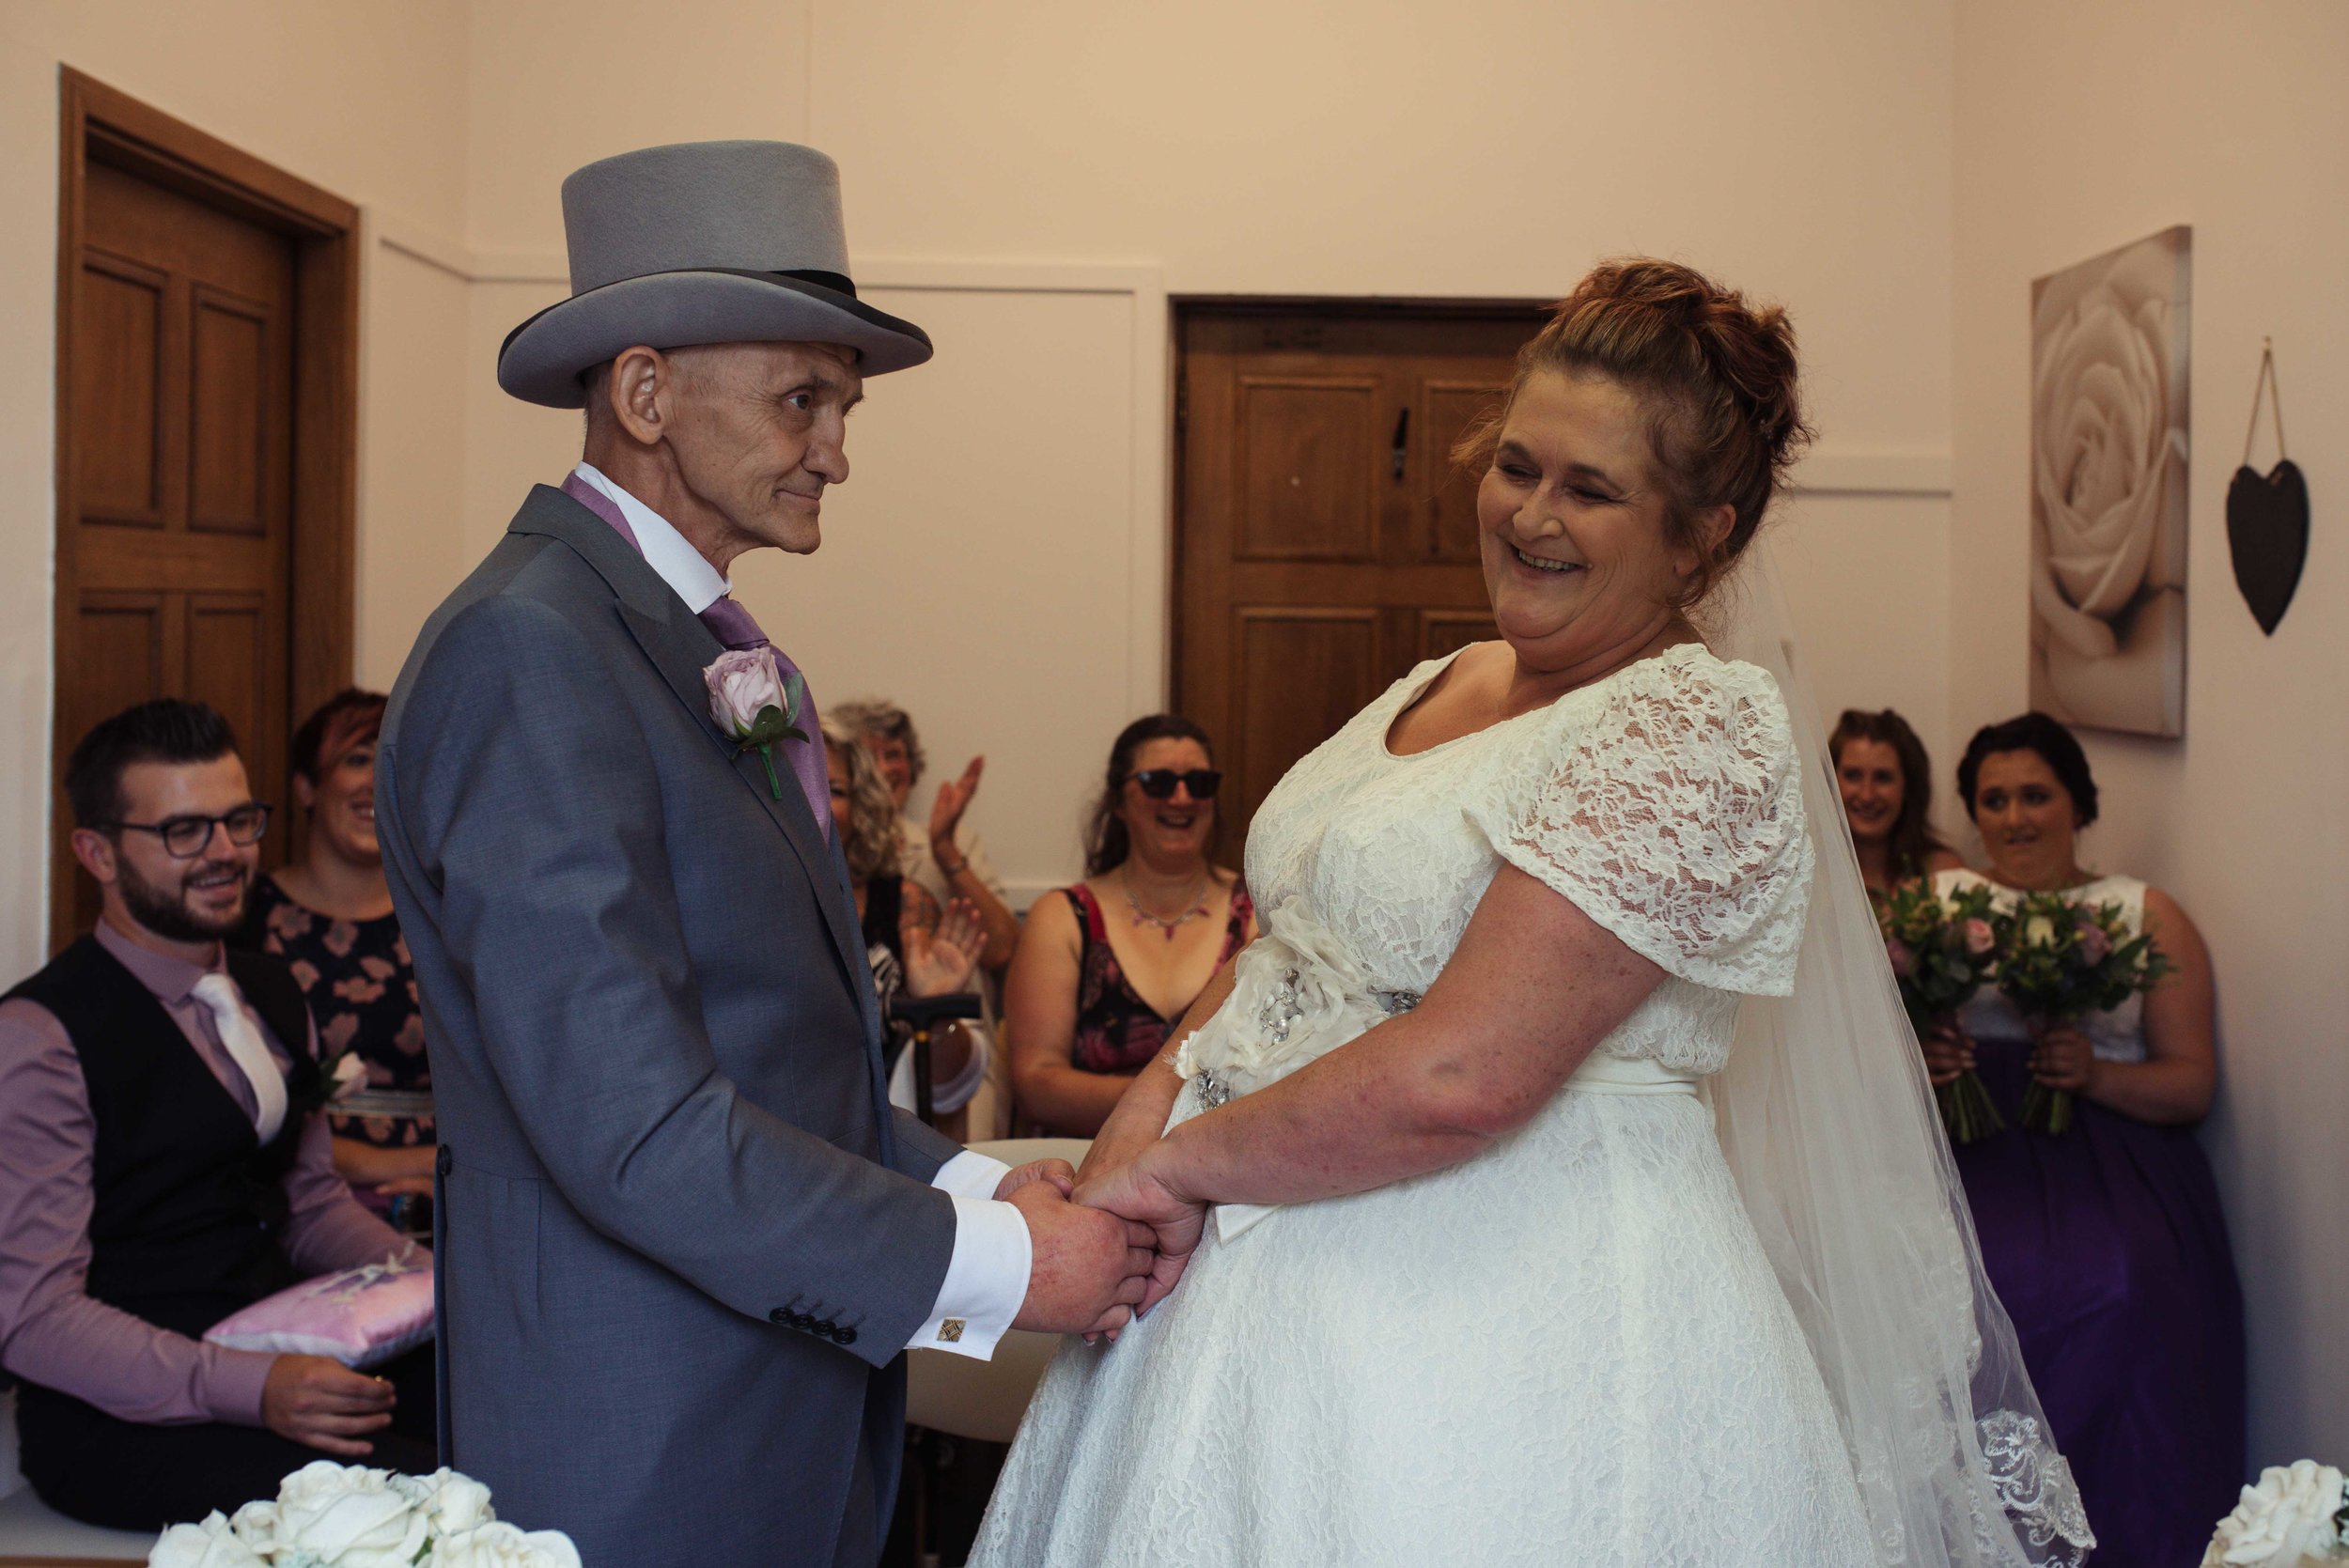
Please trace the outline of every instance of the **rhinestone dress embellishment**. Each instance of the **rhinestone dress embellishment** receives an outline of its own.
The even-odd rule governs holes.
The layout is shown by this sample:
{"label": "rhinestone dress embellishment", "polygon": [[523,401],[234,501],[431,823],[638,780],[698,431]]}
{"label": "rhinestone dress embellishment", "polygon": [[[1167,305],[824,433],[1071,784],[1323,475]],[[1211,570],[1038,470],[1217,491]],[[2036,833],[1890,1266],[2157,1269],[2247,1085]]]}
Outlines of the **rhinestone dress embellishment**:
{"label": "rhinestone dress embellishment", "polygon": [[1232,1093],[1230,1084],[1211,1070],[1203,1070],[1198,1076],[1198,1093],[1204,1110],[1214,1110],[1229,1101]]}
{"label": "rhinestone dress embellishment", "polygon": [[1289,1032],[1303,1014],[1303,1005],[1299,993],[1299,970],[1291,969],[1258,1011],[1257,1020],[1276,1046],[1285,1045]]}

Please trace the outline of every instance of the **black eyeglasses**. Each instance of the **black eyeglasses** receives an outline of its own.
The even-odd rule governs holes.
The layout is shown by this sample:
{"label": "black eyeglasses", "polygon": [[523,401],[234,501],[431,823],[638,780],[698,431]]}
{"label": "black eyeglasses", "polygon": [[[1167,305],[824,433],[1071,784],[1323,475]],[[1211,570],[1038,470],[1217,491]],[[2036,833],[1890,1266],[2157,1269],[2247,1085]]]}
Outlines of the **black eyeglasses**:
{"label": "black eyeglasses", "polygon": [[1194,800],[1209,800],[1217,795],[1222,777],[1221,771],[1214,769],[1198,769],[1184,771],[1161,768],[1138,770],[1130,776],[1145,796],[1155,800],[1171,800],[1178,784],[1186,786]]}
{"label": "black eyeglasses", "polygon": [[157,834],[168,855],[177,859],[192,859],[201,855],[210,843],[215,827],[224,828],[232,846],[248,846],[258,842],[266,833],[272,809],[268,803],[253,802],[219,815],[177,815],[153,824],[120,821],[101,825],[111,831],[132,830]]}

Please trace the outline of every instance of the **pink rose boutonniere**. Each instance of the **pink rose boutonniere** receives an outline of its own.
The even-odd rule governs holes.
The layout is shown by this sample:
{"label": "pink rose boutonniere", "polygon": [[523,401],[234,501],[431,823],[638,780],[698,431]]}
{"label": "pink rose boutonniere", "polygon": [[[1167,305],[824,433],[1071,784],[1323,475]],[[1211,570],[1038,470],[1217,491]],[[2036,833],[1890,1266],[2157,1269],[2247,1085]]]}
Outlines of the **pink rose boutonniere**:
{"label": "pink rose boutonniere", "polygon": [[736,756],[754,748],[759,753],[773,799],[783,800],[782,784],[773,761],[773,745],[786,738],[807,743],[811,737],[798,724],[804,697],[804,681],[796,672],[785,676],[770,646],[727,650],[704,670],[711,714],[722,731],[736,741]]}

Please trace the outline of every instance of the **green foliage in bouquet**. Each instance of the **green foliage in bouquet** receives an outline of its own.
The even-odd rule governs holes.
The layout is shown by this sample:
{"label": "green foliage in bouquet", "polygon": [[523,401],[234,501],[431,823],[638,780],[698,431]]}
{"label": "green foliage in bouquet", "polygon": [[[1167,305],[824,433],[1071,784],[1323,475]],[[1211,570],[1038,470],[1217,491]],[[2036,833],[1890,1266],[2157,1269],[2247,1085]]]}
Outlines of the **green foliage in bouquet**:
{"label": "green foliage in bouquet", "polygon": [[[2175,967],[2154,947],[2150,936],[2130,926],[2122,905],[2112,902],[2092,908],[2053,892],[2026,894],[1996,917],[1999,956],[1995,984],[2037,1032],[2055,1025],[2077,1025],[2089,1015],[2119,1007],[2132,996],[2149,990]],[[2024,1100],[2023,1125],[2035,1131],[2056,1135],[2067,1131],[2073,1120],[2072,1094],[2033,1081]]]}
{"label": "green foliage in bouquet", "polygon": [[[1993,972],[1998,959],[1990,889],[1983,886],[1963,887],[1943,899],[1922,882],[1908,882],[1877,902],[1877,913],[1904,1005],[1920,1039],[1952,1019]],[[1934,1093],[1952,1143],[1963,1146],[2003,1129],[2004,1123],[1978,1076],[1969,1068],[1950,1083],[1937,1085]]]}

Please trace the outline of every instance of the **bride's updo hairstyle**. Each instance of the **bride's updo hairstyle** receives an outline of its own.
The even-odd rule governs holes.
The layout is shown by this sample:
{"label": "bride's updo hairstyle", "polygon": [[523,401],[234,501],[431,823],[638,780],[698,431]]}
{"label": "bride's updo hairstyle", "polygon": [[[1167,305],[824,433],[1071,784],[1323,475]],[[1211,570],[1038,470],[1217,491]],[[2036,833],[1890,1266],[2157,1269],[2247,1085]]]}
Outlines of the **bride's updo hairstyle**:
{"label": "bride's updo hairstyle", "polygon": [[[1645,406],[1655,467],[1668,488],[1668,543],[1698,551],[1699,566],[1678,601],[1683,610],[1703,599],[1753,537],[1774,493],[1812,433],[1801,416],[1793,329],[1782,308],[1749,305],[1740,292],[1722,287],[1690,268],[1648,257],[1602,262],[1551,310],[1550,319],[1520,351],[1508,399],[1486,419],[1471,427],[1454,451],[1456,464],[1480,474],[1491,462],[1509,404],[1532,375],[1544,371],[1607,378],[1637,395]],[[1735,510],[1734,525],[1718,542],[1703,538],[1693,523],[1698,515],[1725,504]]]}

